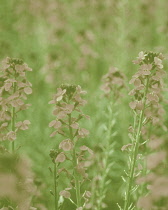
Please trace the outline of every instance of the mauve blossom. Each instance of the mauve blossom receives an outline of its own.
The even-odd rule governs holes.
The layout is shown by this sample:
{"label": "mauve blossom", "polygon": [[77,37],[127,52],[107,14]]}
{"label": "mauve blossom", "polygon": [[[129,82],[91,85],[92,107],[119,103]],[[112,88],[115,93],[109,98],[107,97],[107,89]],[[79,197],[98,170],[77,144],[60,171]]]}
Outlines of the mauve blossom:
{"label": "mauve blossom", "polygon": [[60,195],[66,198],[70,198],[71,196],[70,192],[66,190],[62,190],[64,191],[60,191],[59,195]]}
{"label": "mauve blossom", "polygon": [[67,140],[63,140],[59,145],[59,149],[61,149],[65,151],[69,151],[73,149],[73,142],[69,139],[65,139]]}
{"label": "mauve blossom", "polygon": [[27,127],[31,124],[29,120],[24,120],[23,122],[21,121],[16,123],[16,128],[20,129],[21,130],[26,130],[30,127]]}
{"label": "mauve blossom", "polygon": [[151,170],[152,169],[153,169],[159,165],[161,162],[162,164],[162,162],[166,157],[166,152],[161,151],[161,152],[154,153],[147,156],[147,168]]}
{"label": "mauve blossom", "polygon": [[61,88],[58,88],[57,91],[58,92],[54,95],[53,100],[50,101],[49,104],[54,104],[62,100],[63,98],[63,96],[66,92],[65,88],[63,91]]}
{"label": "mauve blossom", "polygon": [[123,73],[118,70],[118,68],[112,67],[108,70],[110,71],[102,77],[103,86],[102,84],[101,88],[104,92],[104,94],[107,98],[108,97],[111,95],[113,95],[116,99],[120,97],[121,93],[121,89],[125,86],[124,82],[125,76]]}
{"label": "mauve blossom", "polygon": [[59,121],[54,120],[49,123],[49,127],[54,127],[56,129],[61,127],[62,123]]}
{"label": "mauve blossom", "polygon": [[59,154],[58,154],[55,160],[55,162],[60,162],[61,163],[65,161],[66,159],[66,157],[64,153],[62,152]]}
{"label": "mauve blossom", "polygon": [[11,131],[6,134],[8,135],[6,135],[8,140],[11,141],[17,140],[16,139],[16,132],[12,131]]}
{"label": "mauve blossom", "polygon": [[78,131],[79,136],[82,138],[87,137],[85,136],[89,135],[89,131],[84,128],[80,128]]}
{"label": "mauve blossom", "polygon": [[156,66],[160,69],[162,69],[163,68],[162,61],[160,58],[156,57],[155,56],[154,61]]}

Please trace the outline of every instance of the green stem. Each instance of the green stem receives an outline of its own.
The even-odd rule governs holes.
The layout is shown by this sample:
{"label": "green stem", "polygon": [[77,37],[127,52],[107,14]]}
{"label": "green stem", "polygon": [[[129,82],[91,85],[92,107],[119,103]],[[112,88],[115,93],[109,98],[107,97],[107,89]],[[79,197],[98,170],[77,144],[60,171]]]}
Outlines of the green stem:
{"label": "green stem", "polygon": [[81,203],[80,188],[80,183],[78,177],[77,170],[76,172],[77,163],[76,152],[74,148],[73,151],[73,159],[74,173],[75,181],[76,195],[77,203],[77,207],[81,207]]}
{"label": "green stem", "polygon": [[[142,176],[146,176],[147,172],[147,163],[146,158],[148,153],[148,149],[146,144],[145,144],[143,149],[145,153],[144,157],[143,164]],[[143,194],[146,188],[146,183],[142,183],[144,184],[141,184],[140,193],[141,196],[142,194],[142,192]],[[148,131],[148,140],[149,140],[151,135],[152,129],[152,124],[150,124]]]}
{"label": "green stem", "polygon": [[[12,107],[12,116],[11,123],[12,131],[15,131],[15,109],[16,108]],[[14,153],[15,148],[14,141],[13,139],[12,144],[12,153]]]}
{"label": "green stem", "polygon": [[144,96],[143,100],[144,98],[143,105],[143,109],[140,113],[140,118],[139,120],[137,132],[135,136],[135,143],[134,147],[132,151],[131,158],[131,166],[129,176],[128,186],[126,192],[126,197],[125,201],[124,210],[128,210],[130,205],[131,191],[133,183],[135,168],[136,161],[138,153],[139,146],[139,142],[141,134],[142,125],[143,123],[144,113],[146,105],[146,96],[148,91],[149,81],[149,77],[148,75],[145,91]]}
{"label": "green stem", "polygon": [[[15,113],[16,115],[15,111],[15,107],[12,107],[11,120],[11,128],[14,133],[15,130]],[[15,144],[13,139],[12,144],[12,153],[14,153],[15,148]],[[14,82],[13,85],[13,95],[16,91],[16,82]],[[16,78],[16,71],[15,73],[15,80]]]}
{"label": "green stem", "polygon": [[54,165],[54,196],[55,206],[55,210],[58,210],[58,195],[57,192],[58,194],[57,189],[57,166],[55,162]]}
{"label": "green stem", "polygon": [[80,183],[78,174],[77,169],[78,161],[76,156],[76,152],[74,138],[71,126],[70,127],[71,123],[71,113],[69,116],[69,126],[70,138],[73,142],[74,144],[72,158],[73,156],[73,164],[74,172],[75,186],[76,196],[77,206],[78,208],[81,207],[81,196],[80,187]]}

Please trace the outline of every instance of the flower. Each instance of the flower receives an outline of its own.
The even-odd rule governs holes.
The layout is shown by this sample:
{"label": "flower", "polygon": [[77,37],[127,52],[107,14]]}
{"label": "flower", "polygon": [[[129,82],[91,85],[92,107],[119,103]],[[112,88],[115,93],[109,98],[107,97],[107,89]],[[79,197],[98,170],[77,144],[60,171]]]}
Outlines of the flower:
{"label": "flower", "polygon": [[156,66],[160,69],[162,69],[163,68],[162,61],[160,58],[156,57],[154,57],[154,62]]}
{"label": "flower", "polygon": [[54,120],[49,123],[49,127],[54,127],[56,129],[61,127],[62,123],[59,121]]}
{"label": "flower", "polygon": [[32,94],[32,89],[30,87],[26,87],[25,86],[24,91],[27,95]]}
{"label": "flower", "polygon": [[132,147],[132,144],[126,144],[128,145],[123,145],[121,149],[121,151],[125,151],[126,150],[130,148],[128,147]]}
{"label": "flower", "polygon": [[144,76],[142,75],[147,76],[151,74],[152,64],[143,64],[142,66],[141,64],[139,75],[141,75]]}
{"label": "flower", "polygon": [[60,192],[59,195],[65,197],[66,198],[70,198],[71,196],[70,192],[66,190],[64,190]]}
{"label": "flower", "polygon": [[148,155],[147,160],[147,168],[151,170],[152,169],[153,169],[159,165],[166,157],[166,152],[160,151],[162,152],[159,152]]}
{"label": "flower", "polygon": [[16,139],[16,132],[12,131],[11,131],[7,133],[7,139],[11,141],[17,140]]}
{"label": "flower", "polygon": [[136,61],[135,59],[133,62],[135,64],[140,64],[144,59],[145,61],[145,57],[148,55],[146,54],[142,51],[140,52],[139,53]]}
{"label": "flower", "polygon": [[58,88],[57,91],[58,92],[54,95],[53,100],[50,101],[49,104],[53,104],[58,102],[62,100],[63,99],[63,95],[67,92],[66,91],[64,88],[63,90],[60,88]]}
{"label": "flower", "polygon": [[88,151],[92,156],[93,152],[93,151],[88,147],[84,145],[80,147],[80,150],[84,151]]}
{"label": "flower", "polygon": [[134,101],[133,101],[129,103],[130,108],[134,110],[134,109],[138,110],[142,110],[143,108],[143,102],[141,101],[136,101],[138,100]]}
{"label": "flower", "polygon": [[82,138],[85,138],[88,134],[89,136],[89,131],[84,128],[80,128],[78,131],[79,136]]}
{"label": "flower", "polygon": [[73,149],[73,144],[71,140],[69,139],[65,139],[67,140],[63,140],[59,145],[59,149],[61,149],[65,151],[69,151]]}
{"label": "flower", "polygon": [[138,57],[138,60],[144,60],[146,55],[142,50],[138,55],[137,59]]}
{"label": "flower", "polygon": [[61,163],[65,161],[66,159],[66,157],[64,153],[62,152],[58,154],[55,160],[55,162],[60,162]]}
{"label": "flower", "polygon": [[22,121],[24,122],[20,121],[17,123],[16,124],[16,128],[22,130],[26,130],[30,127],[27,127],[31,124],[29,120],[26,120]]}
{"label": "flower", "polygon": [[79,127],[79,125],[76,121],[74,124],[73,122],[70,126],[74,129],[78,129]]}

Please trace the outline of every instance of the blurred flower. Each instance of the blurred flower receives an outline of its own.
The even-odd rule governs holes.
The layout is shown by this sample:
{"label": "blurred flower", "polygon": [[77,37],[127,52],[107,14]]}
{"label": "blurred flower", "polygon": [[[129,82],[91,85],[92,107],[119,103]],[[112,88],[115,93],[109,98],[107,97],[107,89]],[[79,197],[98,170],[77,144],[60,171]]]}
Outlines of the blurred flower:
{"label": "blurred flower", "polygon": [[67,140],[63,140],[59,145],[59,149],[61,149],[65,151],[69,151],[72,150],[73,146],[73,144],[71,140],[69,139],[65,139]]}
{"label": "blurred flower", "polygon": [[[34,195],[35,191],[33,180],[33,177],[30,166],[27,160],[22,158],[17,155],[12,155],[8,153],[7,152],[3,154],[0,152],[0,187],[1,185],[0,195],[1,205],[7,206],[11,206],[11,209],[18,207],[18,209],[20,209],[29,210],[30,208],[32,196]],[[8,203],[5,202],[8,201]]]}
{"label": "blurred flower", "polygon": [[161,151],[161,152],[154,153],[147,156],[147,168],[151,170],[152,169],[153,169],[159,165],[161,162],[162,164],[162,161],[166,159],[166,152]]}
{"label": "blurred flower", "polygon": [[16,128],[22,130],[27,130],[28,129],[28,125],[30,125],[31,124],[29,120],[24,120],[22,123],[21,121],[16,123]]}
{"label": "blurred flower", "polygon": [[64,153],[62,152],[58,154],[55,160],[55,162],[61,162],[61,163],[65,161],[66,159],[66,157]]}
{"label": "blurred flower", "polygon": [[123,73],[118,70],[118,68],[112,67],[108,70],[110,71],[105,75],[104,75],[102,79],[103,83],[103,86],[102,84],[101,88],[104,92],[105,96],[109,97],[110,95],[114,95],[114,96],[116,99],[120,97],[121,95],[121,89],[125,86],[124,82],[125,76]]}

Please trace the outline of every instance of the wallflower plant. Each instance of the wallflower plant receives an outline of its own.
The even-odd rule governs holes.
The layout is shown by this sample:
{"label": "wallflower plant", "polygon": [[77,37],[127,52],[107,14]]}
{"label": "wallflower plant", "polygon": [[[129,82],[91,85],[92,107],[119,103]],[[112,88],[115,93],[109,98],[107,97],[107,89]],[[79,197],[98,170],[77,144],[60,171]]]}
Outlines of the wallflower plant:
{"label": "wallflower plant", "polygon": [[16,151],[15,150],[15,143],[14,143],[17,137],[16,133],[20,130],[27,130],[30,123],[30,121],[29,120],[19,121],[17,123],[17,116],[20,111],[27,109],[30,105],[31,104],[25,104],[24,100],[26,100],[28,95],[32,93],[31,83],[27,80],[26,76],[26,72],[28,71],[32,71],[33,70],[28,67],[28,65],[21,60],[20,59],[10,58],[8,57],[3,61],[0,73],[0,128],[0,141],[3,141],[8,140],[12,142],[12,152]]}
{"label": "wallflower plant", "polygon": [[[87,203],[90,196],[91,196],[89,191],[84,191],[83,194],[81,188],[84,181],[88,179],[88,174],[86,173],[85,160],[84,153],[88,152],[92,154],[92,150],[88,147],[84,145],[79,146],[81,138],[85,138],[90,132],[84,128],[80,128],[79,121],[83,118],[89,119],[89,116],[85,115],[81,110],[81,107],[85,105],[86,101],[80,97],[87,92],[82,90],[80,86],[70,85],[61,85],[61,87],[57,89],[57,93],[53,97],[53,99],[48,103],[54,105],[54,109],[53,114],[56,118],[49,123],[49,127],[52,127],[54,130],[50,136],[53,137],[57,135],[61,135],[63,139],[59,145],[59,149],[51,150],[50,155],[54,164],[54,173],[53,171],[54,179],[54,193],[53,193],[55,200],[55,209],[59,209],[59,197],[61,196],[68,199],[75,205],[77,210],[82,210]],[[58,192],[58,181],[60,174],[64,172],[67,174],[69,179],[69,186],[62,191]],[[70,191],[74,189],[75,190],[76,198],[75,200],[72,200]],[[65,161],[72,165],[72,170],[66,167]],[[65,167],[61,166],[65,165]]]}
{"label": "wallflower plant", "polygon": [[[152,123],[156,123],[157,120],[156,117],[151,115],[151,110],[156,110],[160,109],[160,104],[159,104],[161,96],[160,93],[163,87],[163,83],[162,79],[165,74],[163,70],[163,66],[162,61],[164,59],[163,55],[151,52],[140,52],[137,60],[133,61],[134,63],[139,65],[138,72],[134,74],[129,84],[134,84],[134,89],[130,91],[129,95],[131,95],[133,99],[129,104],[130,108],[133,110],[134,116],[134,121],[133,126],[129,126],[129,136],[131,140],[131,143],[123,146],[122,150],[127,150],[129,155],[128,165],[129,171],[126,173],[127,177],[127,185],[125,195],[125,201],[123,209],[126,210],[130,210],[135,208],[133,198],[137,197],[135,196],[139,187],[140,186],[135,183],[135,179],[143,172],[138,166],[139,160],[141,156],[139,153],[141,147],[147,143],[149,136],[143,141],[142,140],[144,130],[147,134],[150,131],[146,127]],[[146,174],[146,168],[145,171]]]}

